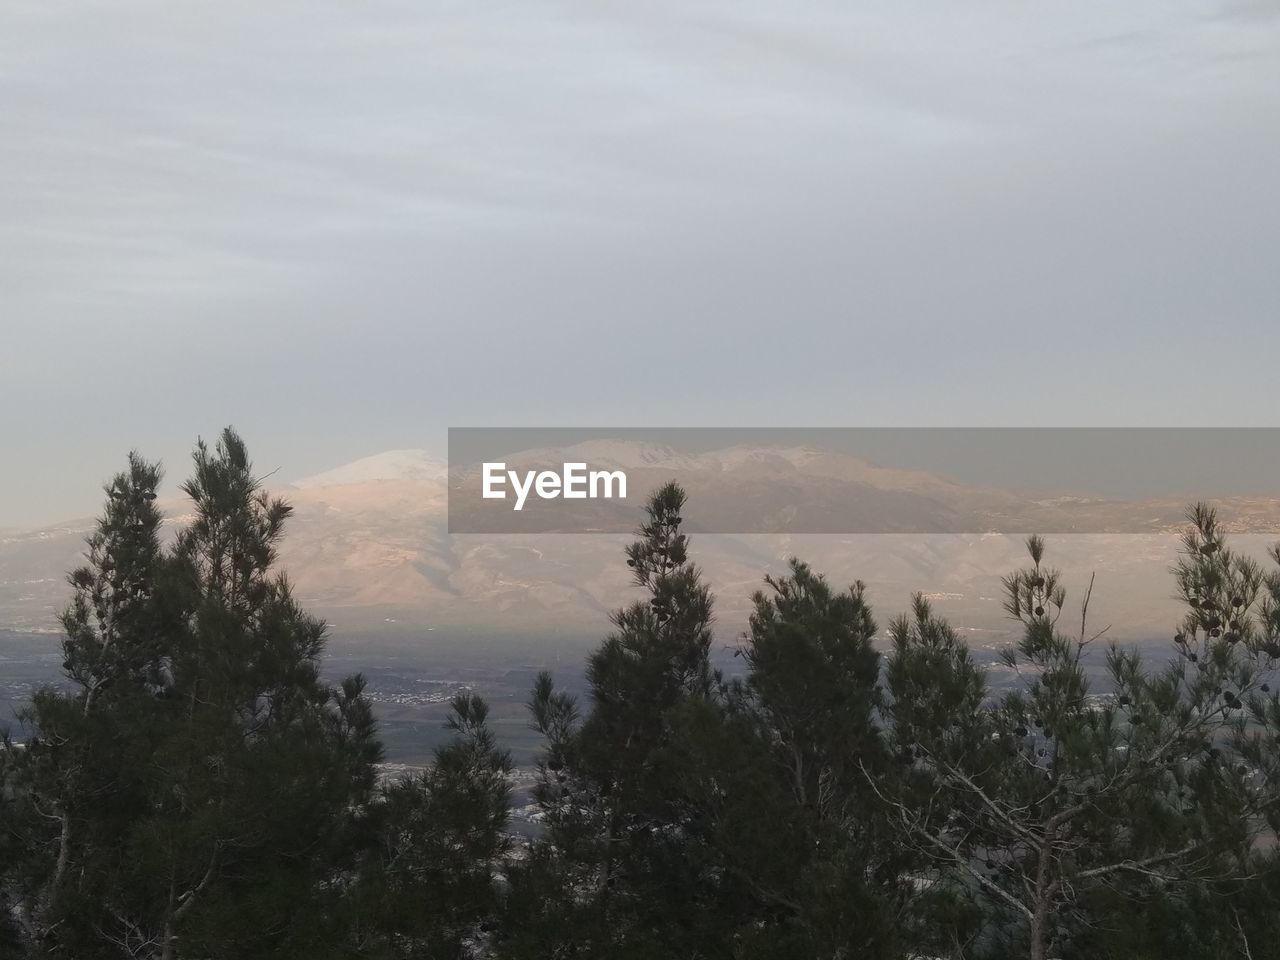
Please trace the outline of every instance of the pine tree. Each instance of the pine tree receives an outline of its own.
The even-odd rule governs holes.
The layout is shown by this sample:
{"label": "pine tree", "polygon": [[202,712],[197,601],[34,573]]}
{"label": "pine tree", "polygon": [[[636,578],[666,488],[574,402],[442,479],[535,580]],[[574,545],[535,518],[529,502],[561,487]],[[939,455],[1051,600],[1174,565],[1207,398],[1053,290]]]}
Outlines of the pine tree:
{"label": "pine tree", "polygon": [[69,576],[74,598],[63,615],[62,668],[71,690],[39,689],[22,720],[36,734],[20,747],[7,742],[4,756],[9,788],[9,867],[14,913],[27,940],[46,952],[88,955],[93,935],[85,930],[87,917],[96,914],[101,876],[111,868],[112,850],[146,796],[146,765],[160,735],[154,697],[163,684],[163,637],[177,628],[180,619],[159,588],[170,569],[159,544],[160,515],[154,504],[161,471],[134,453],[127,468],[106,487],[106,508],[87,544],[86,562]]}
{"label": "pine tree", "polygon": [[453,699],[447,727],[456,733],[452,743],[437,749],[433,766],[424,773],[386,785],[372,812],[372,844],[365,853],[349,905],[352,950],[368,958],[461,957],[483,944],[492,932],[498,907],[498,888],[493,878],[512,842],[506,831],[509,823],[511,756],[499,747],[487,722],[488,707],[480,697],[464,692]]}
{"label": "pine tree", "polygon": [[276,548],[291,508],[263,492],[239,436],[227,429],[212,452],[201,442],[194,455],[194,475],[182,488],[193,503],[194,521],[180,533],[173,553],[185,592],[185,628],[173,646],[166,702],[173,714],[168,737],[153,759],[165,789],[165,798],[135,833],[130,862],[135,868],[126,888],[141,894],[118,911],[173,953],[180,936],[188,949],[248,956],[321,948],[326,944],[319,893],[329,879],[332,859],[340,855],[350,813],[366,804],[373,785],[373,763],[381,757],[361,677],[350,678],[338,692],[318,679],[326,627],[296,606],[287,579],[274,572]]}
{"label": "pine tree", "polygon": [[860,581],[841,594],[833,591],[824,578],[796,559],[791,561],[789,577],[764,579],[771,592],[757,591],[744,654],[748,667],[747,688],[757,714],[784,755],[798,803],[833,815],[824,805],[831,802],[850,803],[867,788],[858,764],[880,767],[881,742],[872,718],[879,696],[880,657],[873,644],[877,628]]}
{"label": "pine tree", "polygon": [[[553,939],[565,955],[645,956],[675,947],[685,935],[697,935],[696,924],[682,922],[697,901],[699,877],[688,856],[690,826],[665,768],[672,711],[685,700],[709,698],[715,682],[709,663],[713,601],[697,567],[688,558],[688,540],[681,530],[685,492],[669,483],[651,497],[638,540],[626,549],[627,562],[647,596],[614,614],[615,630],[587,662],[592,710],[581,721],[574,700],[555,691],[549,677],[539,677],[530,706],[535,724],[549,743],[539,766],[535,796],[545,815],[549,836],[533,854],[528,868],[513,879],[512,922],[532,931],[507,944],[508,952],[545,951]],[[546,895],[548,886],[559,888],[553,896]]]}
{"label": "pine tree", "polygon": [[988,919],[979,943],[1007,951],[1024,950],[1034,960],[1072,954],[1120,918],[1116,906],[1139,901],[1156,889],[1189,892],[1250,875],[1265,831],[1274,830],[1278,784],[1274,736],[1280,716],[1267,680],[1277,665],[1270,649],[1278,635],[1272,600],[1259,598],[1261,588],[1280,589],[1275,577],[1264,579],[1255,563],[1226,549],[1213,511],[1197,506],[1176,576],[1191,611],[1175,637],[1175,657],[1164,670],[1149,670],[1136,652],[1113,646],[1106,657],[1113,692],[1093,694],[1085,668],[1087,648],[1100,636],[1086,627],[1090,590],[1084,596],[1079,634],[1068,636],[1056,628],[1066,600],[1060,574],[1044,566],[1045,543],[1036,536],[1027,541],[1032,565],[1006,578],[1006,610],[1023,625],[1022,640],[1004,659],[1023,681],[1013,691],[995,698],[952,631],[917,600],[916,622],[895,625],[895,648],[887,674],[890,698],[885,725],[906,769],[899,782],[879,784],[876,790],[897,821],[904,842],[932,860],[943,882],[974,895]]}
{"label": "pine tree", "polygon": [[864,771],[882,771],[887,760],[875,716],[881,660],[873,644],[877,628],[860,582],[840,593],[802,562],[792,560],[789,577],[766,577],[767,591],[757,592],[742,653],[748,666],[746,678],[725,685],[719,701],[687,703],[676,725],[675,743],[684,761],[678,783],[702,832],[699,854],[715,882],[707,902],[707,926],[731,946],[724,955],[762,957],[896,957],[900,941],[895,920],[906,893],[897,848],[882,819],[876,817]]}
{"label": "pine tree", "polygon": [[290,508],[263,492],[239,436],[227,430],[213,449],[198,444],[187,493],[194,517],[166,547],[155,499],[161,471],[136,455],[113,481],[62,619],[64,686],[39,690],[24,718],[25,739],[0,747],[0,956],[100,958],[432,957],[787,958],[1028,956],[1033,959],[1278,957],[1280,801],[1280,545],[1271,570],[1230,549],[1214,511],[1194,506],[1174,578],[1185,609],[1166,664],[1150,665],[1134,648],[1106,650],[1107,685],[1094,689],[1089,581],[1077,628],[1063,625],[1068,593],[1039,536],[1028,539],[1029,565],[1005,578],[1006,608],[1021,636],[1003,658],[1013,686],[996,692],[960,637],[921,597],[888,628],[892,647],[882,663],[863,584],[839,591],[799,560],[754,595],[741,677],[730,682],[709,667],[713,603],[682,532],[684,493],[672,483],[656,491],[626,559],[645,597],[613,615],[614,630],[588,660],[589,700],[584,707],[540,674],[528,706],[544,741],[534,792],[545,830],[525,847],[509,837],[511,759],[489,727],[487,704],[469,693],[452,702],[452,739],[423,774],[377,787],[377,727],[359,675],[330,687],[319,676],[326,627],[299,607],[275,560]]}
{"label": "pine tree", "polygon": [[71,576],[76,595],[65,617],[64,666],[72,692],[42,691],[33,701],[28,742],[5,750],[22,854],[11,881],[27,938],[47,954],[79,958],[126,955],[135,957],[324,955],[332,946],[330,926],[357,815],[367,804],[380,751],[362,679],[353,676],[335,690],[318,679],[325,628],[295,604],[287,581],[272,570],[289,507],[263,494],[239,437],[228,429],[214,450],[197,445],[194,477],[184,486],[196,517],[170,550],[160,549],[155,494],[160,471],[136,457],[110,488],[107,508],[89,547],[89,564]]}

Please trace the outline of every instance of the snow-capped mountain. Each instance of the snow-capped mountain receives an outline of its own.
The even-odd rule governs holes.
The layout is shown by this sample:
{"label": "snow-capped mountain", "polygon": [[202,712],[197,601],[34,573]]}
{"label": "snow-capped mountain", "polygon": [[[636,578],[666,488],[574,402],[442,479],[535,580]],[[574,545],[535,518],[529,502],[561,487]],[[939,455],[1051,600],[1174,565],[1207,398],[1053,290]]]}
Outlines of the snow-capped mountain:
{"label": "snow-capped mountain", "polygon": [[422,449],[398,449],[366,457],[321,473],[294,481],[292,486],[304,489],[386,480],[401,481],[427,481],[444,480],[447,476],[448,468],[446,460]]}
{"label": "snow-capped mountain", "polygon": [[[1185,504],[1173,501],[1030,500],[1010,492],[965,486],[928,474],[882,468],[845,455],[804,448],[735,448],[692,456],[654,443],[594,442],[512,456],[512,461],[570,462],[625,468],[638,493],[676,476],[688,489],[687,525],[693,537],[691,551],[717,593],[717,619],[728,641],[742,628],[763,575],[784,572],[788,556],[799,555],[838,584],[866,580],[881,623],[907,607],[913,590],[936,594],[939,609],[981,642],[1008,634],[1000,603],[1000,577],[1024,561],[1021,537],[960,532],[994,529],[1072,530],[1063,517],[1080,518],[1080,529],[1124,531],[1139,517],[1141,532],[1050,536],[1050,559],[1079,588],[1097,571],[1094,611],[1118,638],[1163,635],[1176,616],[1168,570],[1179,548],[1176,534]],[[513,534],[449,535],[447,464],[426,450],[393,450],[328,470],[279,490],[295,507],[279,555],[301,602],[333,622],[335,632],[361,635],[391,623],[400,631],[458,628],[542,637],[607,630],[609,612],[638,595],[622,552],[628,534],[534,536]],[[0,537],[0,628],[52,629],[68,595],[65,574],[79,562],[90,520]],[[698,531],[733,528],[725,518],[775,506],[766,496],[781,489],[803,510],[820,510],[842,498],[883,520],[881,535],[799,534],[785,524],[753,535],[714,535]],[[1242,498],[1221,504],[1238,544],[1261,558],[1280,525],[1280,499]],[[162,504],[172,529],[181,523],[189,504],[178,499]],[[937,534],[892,532],[936,528]]]}

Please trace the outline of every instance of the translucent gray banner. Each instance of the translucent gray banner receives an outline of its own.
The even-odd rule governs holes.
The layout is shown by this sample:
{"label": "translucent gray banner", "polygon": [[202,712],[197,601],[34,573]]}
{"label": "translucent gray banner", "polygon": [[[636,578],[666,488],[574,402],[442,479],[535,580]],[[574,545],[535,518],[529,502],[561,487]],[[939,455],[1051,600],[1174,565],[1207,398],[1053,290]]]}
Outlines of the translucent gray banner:
{"label": "translucent gray banner", "polygon": [[664,482],[677,481],[689,494],[684,520],[689,531],[709,533],[886,534],[1007,533],[1157,533],[1181,528],[1187,506],[1198,499],[1213,502],[1232,531],[1259,533],[1280,532],[1280,428],[626,428],[451,428],[449,432],[449,529],[451,533],[626,533],[637,528],[648,495]]}

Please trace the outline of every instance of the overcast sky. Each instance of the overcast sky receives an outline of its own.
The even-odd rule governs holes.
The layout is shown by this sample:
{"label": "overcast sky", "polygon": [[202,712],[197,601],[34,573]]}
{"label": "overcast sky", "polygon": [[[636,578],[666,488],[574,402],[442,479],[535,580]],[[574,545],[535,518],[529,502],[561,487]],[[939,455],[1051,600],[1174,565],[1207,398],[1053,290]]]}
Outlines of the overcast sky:
{"label": "overcast sky", "polygon": [[192,440],[236,423],[261,466],[289,479],[392,447],[443,447],[447,425],[1035,425],[1275,425],[1280,325],[1280,2],[882,2],[370,2],[56,3],[6,0],[0,21],[0,528],[89,513],[129,447],[165,460],[178,480]]}

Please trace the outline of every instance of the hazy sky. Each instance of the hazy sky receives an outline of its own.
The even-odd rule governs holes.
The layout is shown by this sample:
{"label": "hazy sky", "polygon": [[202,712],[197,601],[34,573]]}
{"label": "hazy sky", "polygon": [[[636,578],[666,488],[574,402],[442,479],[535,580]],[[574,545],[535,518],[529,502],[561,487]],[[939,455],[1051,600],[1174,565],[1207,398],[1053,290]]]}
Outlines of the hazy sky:
{"label": "hazy sky", "polygon": [[191,440],[235,422],[263,467],[289,479],[391,447],[444,447],[445,426],[495,424],[941,425],[1058,424],[1275,425],[1280,332],[1280,2],[804,2],[366,2],[58,3],[5,0],[0,22],[0,527],[90,513],[101,483],[134,445],[182,475]]}

